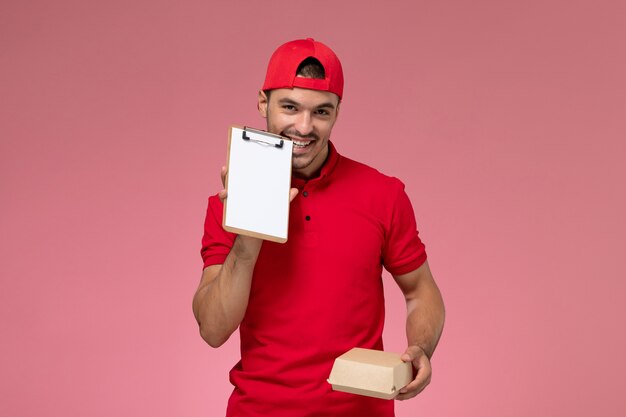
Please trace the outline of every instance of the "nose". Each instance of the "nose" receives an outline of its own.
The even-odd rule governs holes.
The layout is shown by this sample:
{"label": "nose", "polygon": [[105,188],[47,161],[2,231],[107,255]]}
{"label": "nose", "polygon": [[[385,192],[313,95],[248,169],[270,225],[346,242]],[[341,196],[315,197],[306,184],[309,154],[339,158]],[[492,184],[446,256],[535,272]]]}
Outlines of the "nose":
{"label": "nose", "polygon": [[311,116],[309,112],[304,111],[299,113],[294,127],[300,136],[307,136],[312,133],[313,129],[312,121]]}

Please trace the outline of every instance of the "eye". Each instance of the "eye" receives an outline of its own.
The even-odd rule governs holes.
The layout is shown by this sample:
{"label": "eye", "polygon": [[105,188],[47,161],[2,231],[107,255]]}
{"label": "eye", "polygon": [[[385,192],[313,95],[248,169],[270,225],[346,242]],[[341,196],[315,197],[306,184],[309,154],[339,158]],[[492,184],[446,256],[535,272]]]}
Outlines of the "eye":
{"label": "eye", "polygon": [[286,104],[282,106],[282,108],[288,111],[295,111],[296,109],[296,107],[294,105]]}
{"label": "eye", "polygon": [[329,111],[328,111],[324,109],[318,109],[317,112],[318,115],[326,116],[330,115]]}

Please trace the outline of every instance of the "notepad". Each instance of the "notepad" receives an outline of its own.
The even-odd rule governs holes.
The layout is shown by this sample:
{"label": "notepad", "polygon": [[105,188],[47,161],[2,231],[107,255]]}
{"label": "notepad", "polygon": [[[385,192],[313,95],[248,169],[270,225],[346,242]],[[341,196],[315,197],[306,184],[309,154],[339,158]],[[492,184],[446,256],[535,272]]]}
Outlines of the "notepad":
{"label": "notepad", "polygon": [[223,227],[227,231],[281,243],[287,242],[290,198],[291,176],[293,143],[290,139],[255,129],[234,126],[230,128],[227,163],[228,171],[225,185],[228,195],[225,201]]}

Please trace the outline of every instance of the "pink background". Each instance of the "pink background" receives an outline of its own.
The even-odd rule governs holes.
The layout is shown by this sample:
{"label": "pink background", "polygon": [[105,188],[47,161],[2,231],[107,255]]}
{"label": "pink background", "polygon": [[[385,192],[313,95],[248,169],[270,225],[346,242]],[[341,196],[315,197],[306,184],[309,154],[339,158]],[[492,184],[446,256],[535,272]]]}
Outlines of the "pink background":
{"label": "pink background", "polygon": [[[263,127],[254,103],[269,55],[278,44],[293,38],[312,36],[331,45],[343,60],[346,78],[345,100],[333,138],[340,152],[402,179],[412,200],[432,267],[447,304],[447,326],[435,358],[433,384],[417,399],[397,404],[397,416],[624,416],[626,268],[624,263],[626,151],[626,3],[622,1],[420,1],[348,2],[319,0],[311,3],[244,1],[19,1],[0,3],[0,331],[0,416],[220,416],[231,389],[226,373],[239,357],[237,336],[215,351],[199,338],[190,303],[201,273],[199,248],[207,196],[219,190],[219,167],[224,163],[227,126],[234,123]],[[404,350],[404,304],[388,275],[387,350]]]}

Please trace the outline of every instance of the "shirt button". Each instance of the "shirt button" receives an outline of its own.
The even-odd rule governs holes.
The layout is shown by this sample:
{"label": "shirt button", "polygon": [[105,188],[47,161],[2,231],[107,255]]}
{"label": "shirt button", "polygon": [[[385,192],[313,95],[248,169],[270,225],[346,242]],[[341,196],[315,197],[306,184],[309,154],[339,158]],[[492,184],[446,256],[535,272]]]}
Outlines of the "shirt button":
{"label": "shirt button", "polygon": [[307,221],[310,221],[311,217],[307,215],[305,218]]}
{"label": "shirt button", "polygon": [[303,194],[304,197],[307,197],[308,195],[308,191],[304,191]]}

